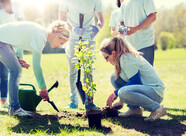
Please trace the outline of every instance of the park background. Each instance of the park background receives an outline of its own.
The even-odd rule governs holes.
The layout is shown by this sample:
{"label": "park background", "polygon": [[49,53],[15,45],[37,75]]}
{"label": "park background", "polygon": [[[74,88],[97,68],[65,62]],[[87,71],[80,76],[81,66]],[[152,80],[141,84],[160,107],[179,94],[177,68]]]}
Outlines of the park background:
{"label": "park background", "polygon": [[[85,112],[84,107],[80,100],[79,109],[77,110],[64,110],[63,108],[70,102],[69,97],[70,95],[68,77],[68,67],[66,59],[66,54],[64,53],[64,49],[53,49],[48,46],[45,47],[42,58],[42,66],[44,75],[48,89],[57,79],[59,82],[59,88],[52,90],[49,94],[50,98],[54,101],[61,113],[57,113],[48,103],[42,101],[36,109],[39,114],[44,115],[34,118],[20,118],[8,116],[7,109],[0,109],[0,135],[35,135],[39,136],[46,135],[118,135],[158,135],[179,136],[186,135],[186,84],[186,72],[185,74],[186,66],[186,0],[154,0],[158,10],[156,23],[154,23],[155,27],[155,40],[156,46],[154,67],[160,77],[165,84],[166,87],[165,92],[165,98],[162,104],[166,107],[168,114],[160,120],[153,123],[147,123],[143,121],[143,118],[111,118],[103,119],[102,122],[103,129],[99,130],[95,129],[89,129],[87,119],[76,118],[77,112]],[[58,19],[59,0],[16,0],[22,4],[25,15],[25,20],[39,23],[47,27],[52,22]],[[101,55],[97,51],[97,59],[95,65],[96,69],[94,72],[94,79],[97,86],[97,91],[94,100],[95,104],[101,107],[105,107],[106,100],[109,95],[114,89],[110,83],[110,75],[113,71],[113,67],[103,59]],[[111,37],[109,23],[111,12],[116,9],[115,0],[103,0],[105,24],[97,36],[96,48],[98,49],[101,42],[104,38]],[[29,70],[24,69],[22,74],[21,83],[28,83],[32,84],[36,87],[37,93],[39,92],[32,68],[32,56],[29,52],[25,52],[24,58],[31,66]],[[149,112],[144,111],[144,116],[148,116]],[[127,110],[126,105],[121,111],[122,112]]]}

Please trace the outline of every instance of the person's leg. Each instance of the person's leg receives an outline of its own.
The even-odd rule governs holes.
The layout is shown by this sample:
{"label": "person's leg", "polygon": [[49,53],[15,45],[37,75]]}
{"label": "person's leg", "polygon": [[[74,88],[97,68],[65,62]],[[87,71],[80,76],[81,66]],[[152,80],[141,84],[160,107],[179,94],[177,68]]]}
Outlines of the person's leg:
{"label": "person's leg", "polygon": [[121,101],[130,105],[139,106],[143,107],[143,108],[148,110],[152,112],[156,110],[156,109],[160,107],[160,104],[163,99],[154,91],[154,89],[148,86],[140,85],[130,85],[132,86],[127,86],[120,89],[118,93],[118,95]]}
{"label": "person's leg", "polygon": [[[119,76],[116,80],[114,73],[113,73],[110,78],[111,82],[111,83],[115,89],[121,88],[123,86],[128,82],[126,82]],[[134,110],[139,108],[139,106],[128,105],[126,106],[130,108],[128,109]]]}
{"label": "person's leg", "polygon": [[67,106],[70,108],[78,108],[79,98],[78,92],[76,87],[77,77],[77,71],[78,71],[76,67],[73,65],[75,65],[75,61],[73,59],[77,57],[74,55],[75,51],[74,47],[76,47],[74,46],[78,44],[76,42],[78,41],[72,40],[69,41],[69,46],[66,47],[66,51],[67,59],[69,70],[69,75],[70,91],[71,91],[70,94],[71,105]]}
{"label": "person's leg", "polygon": [[143,55],[142,55],[153,67],[154,59],[154,46],[156,45],[151,45],[153,46],[148,47],[138,50],[138,51],[143,53]]}
{"label": "person's leg", "polygon": [[0,76],[1,80],[0,84],[1,98],[1,103],[4,104],[6,102],[7,98],[8,84],[8,70],[0,61]]}
{"label": "person's leg", "polygon": [[19,83],[21,75],[22,70],[21,66],[18,61],[17,57],[13,50],[8,45],[1,43],[0,44],[0,62],[2,62],[9,71],[10,72],[9,87],[9,100],[10,108],[10,112],[13,112],[20,108],[20,106],[18,96],[18,91]]}
{"label": "person's leg", "polygon": [[127,83],[128,82],[126,82],[119,76],[116,80],[114,73],[113,73],[110,78],[111,83],[115,89],[121,88],[123,86]]}

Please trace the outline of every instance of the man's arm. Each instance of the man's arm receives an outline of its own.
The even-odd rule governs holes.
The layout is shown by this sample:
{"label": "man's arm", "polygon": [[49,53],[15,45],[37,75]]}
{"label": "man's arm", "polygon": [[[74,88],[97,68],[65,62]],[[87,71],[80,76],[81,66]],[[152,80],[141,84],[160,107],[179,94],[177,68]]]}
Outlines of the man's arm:
{"label": "man's arm", "polygon": [[60,11],[60,20],[67,22],[68,26],[71,31],[72,27],[67,21],[67,15],[66,17],[67,12],[65,11]]}
{"label": "man's arm", "polygon": [[104,17],[102,12],[97,12],[97,14],[99,21],[98,25],[101,29],[103,27],[104,23]]}
{"label": "man's arm", "polygon": [[130,35],[136,32],[137,31],[142,29],[145,28],[150,25],[154,22],[156,21],[156,14],[158,13],[154,12],[156,13],[151,13],[142,23],[135,27],[131,27],[127,26],[129,29],[130,27],[130,31],[127,32],[127,35]]}

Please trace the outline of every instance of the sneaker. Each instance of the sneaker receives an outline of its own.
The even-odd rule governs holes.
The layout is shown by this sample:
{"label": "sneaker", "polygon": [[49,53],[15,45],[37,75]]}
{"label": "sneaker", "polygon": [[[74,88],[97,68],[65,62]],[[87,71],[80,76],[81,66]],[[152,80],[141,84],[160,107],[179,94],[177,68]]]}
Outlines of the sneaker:
{"label": "sneaker", "polygon": [[136,116],[142,116],[142,109],[141,108],[137,108],[139,109],[131,110],[129,109],[127,112],[121,113],[118,114],[119,117],[123,117]]}
{"label": "sneaker", "polygon": [[17,109],[16,111],[10,112],[9,110],[9,114],[15,116],[32,116],[31,112],[32,113],[33,112],[26,111],[21,108]]}
{"label": "sneaker", "polygon": [[6,102],[3,104],[1,104],[1,107],[4,108],[9,108],[9,104]]}
{"label": "sneaker", "polygon": [[78,105],[73,104],[75,103],[70,103],[69,105],[64,108],[67,109],[77,109],[78,107]]}
{"label": "sneaker", "polygon": [[161,117],[166,115],[166,110],[161,104],[160,107],[153,112],[151,112],[150,116],[144,119],[144,121],[151,121],[151,122],[156,120],[160,118]]}
{"label": "sneaker", "polygon": [[[92,106],[93,111],[94,110],[100,109],[100,107],[97,107],[94,103]],[[87,110],[91,110],[90,109],[89,105],[85,105],[85,109]]]}

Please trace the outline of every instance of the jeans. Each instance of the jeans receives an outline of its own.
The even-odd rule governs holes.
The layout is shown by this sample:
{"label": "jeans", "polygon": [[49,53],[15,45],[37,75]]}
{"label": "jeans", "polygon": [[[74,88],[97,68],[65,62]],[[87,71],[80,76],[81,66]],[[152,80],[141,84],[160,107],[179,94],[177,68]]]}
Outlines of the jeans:
{"label": "jeans", "polygon": [[10,112],[19,109],[20,107],[18,96],[19,84],[22,71],[22,68],[19,62],[15,53],[12,48],[8,45],[4,43],[0,42],[0,62],[9,70],[10,74],[8,87],[9,91],[9,102],[10,106],[9,108]]}
{"label": "jeans", "polygon": [[8,70],[0,61],[0,86],[1,100],[6,100],[7,99],[8,85]]}
{"label": "jeans", "polygon": [[[71,40],[73,39],[69,40],[69,45],[67,46],[66,47],[65,51],[67,56],[67,60],[69,68],[69,76],[70,88],[71,92],[70,97],[71,102],[75,104],[76,105],[78,105],[79,101],[79,96],[78,91],[76,87],[77,78],[78,72],[77,68],[74,65],[75,63],[73,59],[77,57],[74,55],[75,51],[75,49],[74,49],[77,44],[78,46],[77,40]],[[91,45],[95,45],[95,42],[93,41],[89,41],[89,45],[85,45],[89,48]],[[88,105],[88,94],[86,94],[85,97],[85,105]]]}
{"label": "jeans", "polygon": [[154,57],[154,46],[156,45],[151,45],[153,46],[148,47],[138,50],[138,51],[143,53],[143,55],[142,55],[153,67]]}
{"label": "jeans", "polygon": [[[120,101],[126,103],[130,110],[134,110],[140,107],[142,107],[147,110],[151,111],[151,112],[156,110],[160,105],[161,101],[162,103],[163,98],[162,98],[156,93],[152,87],[143,85],[132,85],[121,87],[126,84],[126,82],[120,77],[119,77],[115,80],[114,74],[112,74],[111,77],[111,82],[113,86],[117,89],[120,88],[118,95],[120,99]],[[123,82],[123,85],[122,84]]]}

